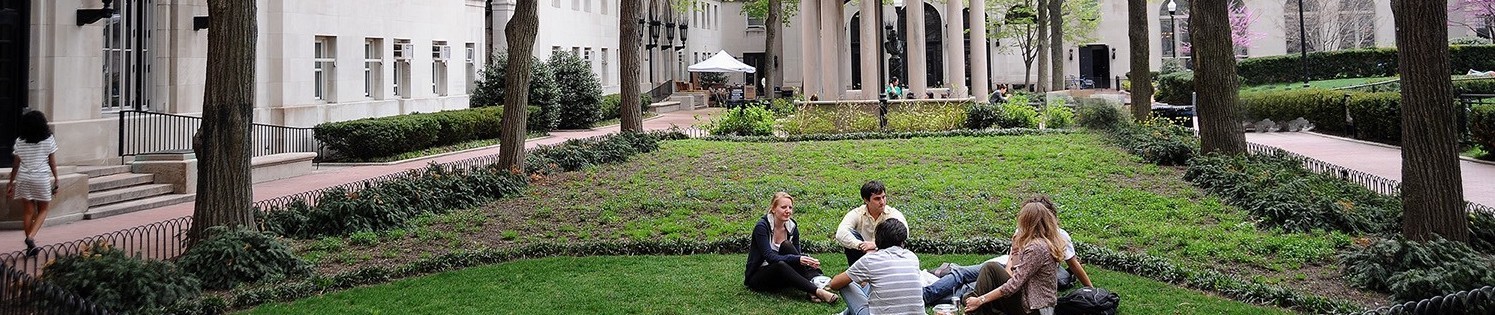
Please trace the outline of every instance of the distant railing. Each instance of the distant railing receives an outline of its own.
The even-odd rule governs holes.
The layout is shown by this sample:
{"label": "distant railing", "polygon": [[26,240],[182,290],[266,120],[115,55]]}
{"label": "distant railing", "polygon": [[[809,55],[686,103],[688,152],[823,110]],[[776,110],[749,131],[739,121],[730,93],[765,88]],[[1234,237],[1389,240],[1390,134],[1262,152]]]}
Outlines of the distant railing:
{"label": "distant railing", "polygon": [[[1247,142],[1247,149],[1250,154],[1277,154],[1285,156],[1301,161],[1304,168],[1316,173],[1359,184],[1371,190],[1384,195],[1400,195],[1400,182],[1375,175],[1344,167],[1270,146],[1255,143]],[[1466,201],[1466,212],[1479,215],[1495,216],[1495,208],[1489,206]]]}
{"label": "distant railing", "polygon": [[104,315],[113,313],[101,307],[68,291],[24,273],[14,270],[8,264],[0,263],[0,287],[0,314],[73,314]]}
{"label": "distant railing", "polygon": [[158,260],[167,260],[179,256],[184,249],[184,240],[193,220],[190,216],[186,216],[125,229],[66,242],[46,245],[38,247],[38,253],[34,256],[26,256],[24,250],[0,254],[0,263],[13,270],[34,276],[40,275],[48,263],[57,258],[79,254],[98,244],[123,251],[129,255]]}
{"label": "distant railing", "polygon": [[[119,156],[123,157],[156,152],[191,152],[193,147],[193,139],[203,120],[199,117],[132,110],[119,111]],[[251,127],[251,156],[255,157],[275,154],[297,152],[313,152],[324,153],[320,144],[314,137],[314,128],[291,127],[254,123]]]}
{"label": "distant railing", "polygon": [[674,80],[668,80],[650,90],[647,95],[649,95],[652,102],[659,102],[666,101],[668,97],[672,96],[674,91]]}

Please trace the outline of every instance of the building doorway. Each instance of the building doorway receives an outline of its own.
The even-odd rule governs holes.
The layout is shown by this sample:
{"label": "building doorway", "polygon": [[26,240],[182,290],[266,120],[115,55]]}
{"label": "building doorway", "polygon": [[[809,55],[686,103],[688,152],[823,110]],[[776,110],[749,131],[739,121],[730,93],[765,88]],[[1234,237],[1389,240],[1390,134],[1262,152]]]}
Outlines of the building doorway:
{"label": "building doorway", "polygon": [[1112,61],[1109,49],[1107,45],[1099,44],[1094,45],[1088,45],[1080,48],[1079,65],[1080,75],[1083,82],[1092,82],[1091,86],[1080,86],[1084,88],[1109,89],[1111,85],[1110,62]]}
{"label": "building doorway", "polygon": [[0,167],[10,167],[12,163],[12,155],[14,140],[17,136],[15,129],[22,109],[28,106],[29,102],[27,98],[29,59],[29,8],[30,0],[0,0],[0,127],[0,146]]}

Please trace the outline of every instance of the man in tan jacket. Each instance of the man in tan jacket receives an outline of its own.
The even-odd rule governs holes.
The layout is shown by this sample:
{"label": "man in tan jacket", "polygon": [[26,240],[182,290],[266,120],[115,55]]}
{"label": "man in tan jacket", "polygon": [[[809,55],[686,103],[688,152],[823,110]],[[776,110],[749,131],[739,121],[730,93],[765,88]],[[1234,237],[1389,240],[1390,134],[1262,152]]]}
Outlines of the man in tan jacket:
{"label": "man in tan jacket", "polygon": [[853,264],[864,255],[876,251],[876,229],[877,225],[889,219],[897,219],[905,223],[905,231],[908,231],[907,221],[899,210],[886,205],[886,189],[882,183],[876,180],[865,183],[860,190],[861,196],[864,201],[864,205],[852,209],[844,216],[835,233],[834,240],[845,249],[848,265]]}

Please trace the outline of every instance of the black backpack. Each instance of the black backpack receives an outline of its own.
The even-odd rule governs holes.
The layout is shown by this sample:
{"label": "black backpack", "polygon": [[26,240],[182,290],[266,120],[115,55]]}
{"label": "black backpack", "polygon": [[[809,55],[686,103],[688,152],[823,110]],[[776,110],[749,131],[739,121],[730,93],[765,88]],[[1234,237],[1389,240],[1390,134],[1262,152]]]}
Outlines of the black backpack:
{"label": "black backpack", "polygon": [[1059,298],[1055,308],[1056,314],[1063,315],[1112,315],[1116,314],[1116,310],[1120,299],[1118,295],[1105,289],[1097,288],[1081,288]]}

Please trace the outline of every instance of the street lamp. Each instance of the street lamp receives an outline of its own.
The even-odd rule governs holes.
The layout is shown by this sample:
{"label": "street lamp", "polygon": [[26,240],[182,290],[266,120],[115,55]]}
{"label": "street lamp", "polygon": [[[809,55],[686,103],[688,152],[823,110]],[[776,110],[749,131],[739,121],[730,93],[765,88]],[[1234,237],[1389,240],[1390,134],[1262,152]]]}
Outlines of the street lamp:
{"label": "street lamp", "polygon": [[1177,43],[1178,39],[1178,31],[1176,28],[1176,21],[1175,16],[1177,7],[1177,3],[1172,0],[1168,0],[1167,7],[1170,19],[1170,50],[1172,54],[1172,58],[1176,61],[1178,47]]}
{"label": "street lamp", "polygon": [[675,47],[677,50],[681,50],[685,49],[688,31],[688,24],[683,21],[678,24],[680,41],[680,45]]}
{"label": "street lamp", "polygon": [[660,28],[663,23],[656,19],[652,19],[649,23],[649,33],[651,38],[649,47],[651,48],[661,46],[657,44],[657,40],[660,35]]}
{"label": "street lamp", "polygon": [[1303,87],[1305,88],[1309,87],[1309,72],[1306,45],[1306,28],[1304,18],[1304,5],[1302,0],[1298,0],[1298,10],[1300,29],[1300,45],[1301,61],[1303,68]]}

